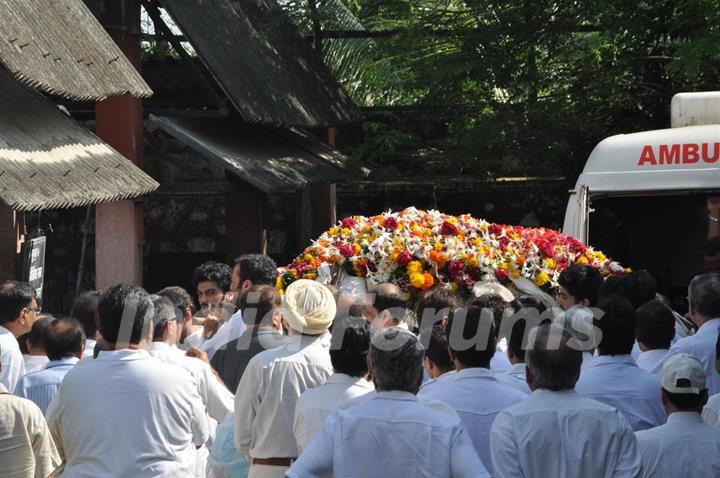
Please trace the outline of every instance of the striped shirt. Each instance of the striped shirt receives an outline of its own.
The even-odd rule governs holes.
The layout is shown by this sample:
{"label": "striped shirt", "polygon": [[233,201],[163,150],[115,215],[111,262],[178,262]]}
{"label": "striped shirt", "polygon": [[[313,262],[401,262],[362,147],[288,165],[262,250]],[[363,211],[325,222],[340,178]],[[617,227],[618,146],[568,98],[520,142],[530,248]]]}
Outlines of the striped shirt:
{"label": "striped shirt", "polygon": [[15,392],[16,395],[33,401],[41,410],[44,416],[49,405],[60,386],[66,373],[80,360],[76,357],[69,357],[54,361],[50,361],[44,369],[24,375],[18,382]]}

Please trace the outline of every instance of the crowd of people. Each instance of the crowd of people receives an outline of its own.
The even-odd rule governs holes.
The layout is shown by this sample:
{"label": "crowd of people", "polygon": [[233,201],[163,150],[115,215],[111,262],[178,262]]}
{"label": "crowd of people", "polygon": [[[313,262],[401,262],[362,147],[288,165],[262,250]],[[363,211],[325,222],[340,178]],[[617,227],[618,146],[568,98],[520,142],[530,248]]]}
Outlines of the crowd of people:
{"label": "crowd of people", "polygon": [[276,264],[267,255],[241,255],[232,266],[212,261],[198,266],[192,276],[193,294],[176,285],[150,294],[139,286],[124,284],[79,295],[68,315],[43,314],[30,284],[8,280],[0,285],[0,475],[4,477],[315,477],[720,477],[720,273],[714,270],[697,276],[688,284],[688,314],[678,314],[658,291],[654,278],[644,270],[606,278],[589,265],[574,264],[561,273],[556,297],[514,294],[498,283],[477,283],[470,295],[437,288],[410,299],[395,284],[379,284],[365,292],[299,279],[278,293]]}

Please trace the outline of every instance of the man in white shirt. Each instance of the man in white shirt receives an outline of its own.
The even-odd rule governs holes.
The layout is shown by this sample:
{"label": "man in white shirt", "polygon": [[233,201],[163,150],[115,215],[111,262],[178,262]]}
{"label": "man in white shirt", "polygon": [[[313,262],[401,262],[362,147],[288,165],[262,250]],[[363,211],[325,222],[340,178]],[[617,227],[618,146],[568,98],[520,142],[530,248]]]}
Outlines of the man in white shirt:
{"label": "man in white shirt", "polygon": [[390,283],[382,283],[376,285],[368,291],[367,304],[363,315],[365,319],[370,322],[374,330],[379,330],[390,327],[401,327],[409,330],[407,319],[407,302],[402,291],[396,284]]}
{"label": "man in white shirt", "polygon": [[41,410],[45,414],[50,403],[57,392],[66,374],[82,357],[85,338],[83,327],[75,318],[64,318],[52,319],[44,331],[44,344],[49,362],[44,369],[26,374],[19,381],[16,388],[16,395],[32,400]]}
{"label": "man in white shirt", "polygon": [[493,421],[498,413],[506,408],[523,400],[528,395],[505,382],[500,380],[490,371],[490,361],[496,349],[495,325],[492,311],[478,307],[456,309],[450,313],[445,331],[449,346],[450,355],[454,362],[456,373],[433,388],[419,393],[419,397],[437,400],[450,405],[462,419],[477,453],[488,471],[492,473],[489,436]]}
{"label": "man in white shirt", "polygon": [[437,402],[427,403],[416,396],[422,377],[423,349],[418,339],[408,331],[395,327],[382,330],[373,336],[369,354],[369,365],[377,392],[359,398],[346,408],[340,409],[328,417],[319,433],[286,474],[291,478],[328,476],[389,477],[418,476],[438,478],[485,477],[489,476],[473,447],[461,420],[448,408]]}
{"label": "man in white shirt", "polygon": [[636,362],[640,368],[659,377],[661,373],[663,361],[667,355],[675,334],[675,318],[671,309],[658,300],[651,300],[637,309],[636,314],[636,341],[641,352],[637,355]]}
{"label": "man in white shirt", "polygon": [[599,356],[593,360],[592,366],[582,372],[575,388],[579,394],[602,402],[617,408],[623,412],[634,431],[655,427],[665,422],[665,416],[660,398],[660,383],[658,377],[639,368],[630,354],[635,338],[635,310],[628,300],[618,295],[611,295],[600,300],[597,307],[604,312],[601,318],[595,320],[595,326],[603,333],[597,349]]}
{"label": "man in white shirt", "polygon": [[571,346],[576,339],[568,330],[557,324],[544,324],[532,330],[528,340],[530,347],[526,353],[528,385],[533,392],[528,398],[498,414],[491,430],[491,452],[495,476],[500,478],[541,477],[633,477],[639,477],[641,470],[641,461],[632,429],[622,413],[613,407],[579,395],[573,390],[580,373],[583,354]]}
{"label": "man in white shirt", "polygon": [[449,354],[447,338],[445,334],[445,323],[436,323],[432,328],[424,330],[420,335],[421,342],[424,346],[426,351],[423,363],[424,370],[429,379],[422,384],[418,393],[421,395],[439,386],[441,383],[450,378],[455,374],[455,366]]}
{"label": "man in white shirt", "polygon": [[712,476],[720,476],[720,429],[703,423],[700,412],[708,397],[705,381],[704,367],[700,360],[691,355],[680,353],[668,358],[663,365],[662,374],[662,400],[668,416],[666,424],[652,429],[637,432],[636,436],[643,463],[643,476],[648,478],[655,477],[675,477],[700,478]]}
{"label": "man in white shirt", "polygon": [[14,392],[17,382],[25,373],[25,367],[23,357],[16,338],[30,331],[40,311],[36,299],[35,289],[29,283],[7,280],[0,287],[0,384],[3,384],[10,393]]}
{"label": "man in white shirt", "polygon": [[301,395],[296,404],[293,429],[300,455],[321,428],[325,419],[336,409],[345,402],[374,391],[374,386],[368,379],[367,355],[370,343],[371,332],[369,323],[361,318],[347,318],[340,324],[335,323],[332,336],[330,355],[334,373],[324,384],[306,391]]}
{"label": "man in white shirt", "polygon": [[86,338],[83,357],[93,357],[94,349],[98,338],[98,334],[96,321],[97,313],[97,309],[100,293],[95,290],[82,292],[74,301],[71,309],[70,316],[78,320],[83,326]]}
{"label": "man in white shirt", "polygon": [[53,321],[54,317],[44,314],[32,324],[30,332],[19,337],[18,341],[22,351],[25,368],[25,374],[38,371],[44,369],[49,361],[44,346],[46,331],[51,322]]}
{"label": "man in white shirt", "polygon": [[315,281],[300,279],[289,285],[283,298],[282,313],[291,330],[290,340],[286,345],[261,352],[251,359],[241,379],[235,398],[235,446],[253,460],[248,478],[283,477],[289,466],[298,455],[297,445],[293,433],[293,419],[297,400],[304,391],[324,383],[332,374],[332,365],[329,354],[330,335],[327,331],[332,323],[336,310],[335,300],[329,289]]}
{"label": "man in white shirt", "polygon": [[715,373],[714,369],[717,358],[715,350],[715,345],[720,327],[720,273],[709,273],[697,276],[692,280],[688,288],[689,315],[698,329],[694,335],[686,337],[680,339],[671,346],[668,356],[682,352],[696,356],[702,361],[705,367],[707,387],[711,396],[720,392],[720,374]]}
{"label": "man in white shirt", "polygon": [[64,463],[63,478],[86,477],[132,477],[136,478],[192,476],[195,471],[195,450],[208,440],[208,420],[201,398],[189,373],[180,367],[165,363],[149,355],[146,349],[152,337],[152,303],[147,293],[138,286],[121,284],[108,288],[101,296],[98,307],[100,332],[107,346],[94,360],[84,359],[68,372],[47,413],[48,424]]}

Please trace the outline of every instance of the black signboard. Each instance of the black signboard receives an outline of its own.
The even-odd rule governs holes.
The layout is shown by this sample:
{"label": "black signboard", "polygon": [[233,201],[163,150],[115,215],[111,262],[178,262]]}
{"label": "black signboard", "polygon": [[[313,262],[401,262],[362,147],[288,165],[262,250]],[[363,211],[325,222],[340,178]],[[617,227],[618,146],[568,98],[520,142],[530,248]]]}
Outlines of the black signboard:
{"label": "black signboard", "polygon": [[35,288],[36,292],[38,305],[41,305],[42,301],[44,273],[44,267],[46,244],[46,236],[40,236],[24,242],[22,248],[22,259],[23,263],[22,270],[22,280],[30,283]]}

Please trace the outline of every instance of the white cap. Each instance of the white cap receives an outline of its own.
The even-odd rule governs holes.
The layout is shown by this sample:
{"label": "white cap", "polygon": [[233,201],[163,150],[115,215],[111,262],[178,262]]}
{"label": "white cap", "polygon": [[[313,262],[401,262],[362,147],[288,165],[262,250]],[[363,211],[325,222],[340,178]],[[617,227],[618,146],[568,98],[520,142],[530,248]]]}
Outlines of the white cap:
{"label": "white cap", "polygon": [[680,353],[669,356],[664,362],[662,369],[661,382],[662,388],[671,393],[682,394],[700,394],[706,387],[706,376],[703,364],[698,358],[692,355],[684,353]]}

